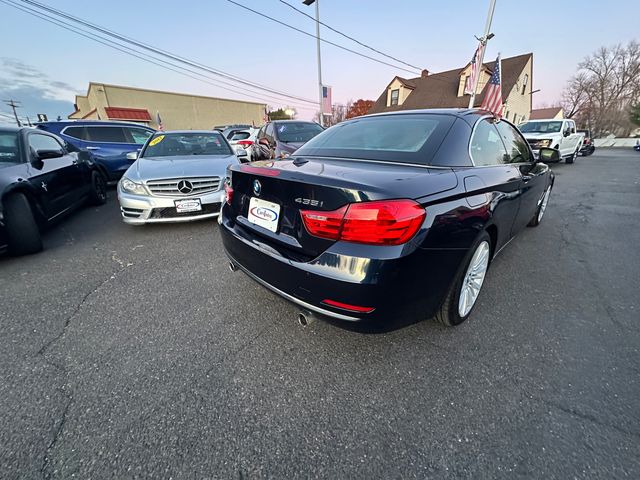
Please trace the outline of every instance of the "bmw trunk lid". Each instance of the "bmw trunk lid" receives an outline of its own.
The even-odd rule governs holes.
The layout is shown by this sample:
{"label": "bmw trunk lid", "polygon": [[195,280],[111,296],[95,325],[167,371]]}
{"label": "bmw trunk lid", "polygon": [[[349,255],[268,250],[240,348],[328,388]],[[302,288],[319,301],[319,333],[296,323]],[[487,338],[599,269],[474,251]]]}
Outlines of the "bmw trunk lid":
{"label": "bmw trunk lid", "polygon": [[233,191],[231,204],[232,222],[250,236],[257,236],[263,247],[274,248],[274,253],[302,260],[312,258],[328,248],[335,241],[310,235],[305,227],[300,214],[301,210],[333,211],[351,203],[402,198],[413,199],[455,188],[458,179],[450,169],[434,169],[423,166],[414,166],[336,158],[298,157],[294,159],[255,162],[231,167],[231,187]]}

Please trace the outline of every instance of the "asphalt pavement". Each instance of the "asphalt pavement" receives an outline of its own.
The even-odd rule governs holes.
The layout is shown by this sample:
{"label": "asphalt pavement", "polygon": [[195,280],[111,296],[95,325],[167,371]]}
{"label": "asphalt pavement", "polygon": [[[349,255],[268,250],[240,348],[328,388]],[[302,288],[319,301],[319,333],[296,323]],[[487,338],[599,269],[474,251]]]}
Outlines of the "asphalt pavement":
{"label": "asphalt pavement", "polygon": [[297,308],[257,285],[242,273],[228,271],[216,222],[135,227],[122,224],[114,192],[106,206],[84,209],[45,234],[43,253],[22,258],[0,257],[0,478],[534,478],[640,478],[640,303],[638,296],[640,257],[640,153],[603,149],[573,165],[555,164],[556,182],[543,223],[522,233],[494,260],[472,320],[452,330],[429,320],[386,333],[357,333],[320,320],[305,328],[296,323]]}

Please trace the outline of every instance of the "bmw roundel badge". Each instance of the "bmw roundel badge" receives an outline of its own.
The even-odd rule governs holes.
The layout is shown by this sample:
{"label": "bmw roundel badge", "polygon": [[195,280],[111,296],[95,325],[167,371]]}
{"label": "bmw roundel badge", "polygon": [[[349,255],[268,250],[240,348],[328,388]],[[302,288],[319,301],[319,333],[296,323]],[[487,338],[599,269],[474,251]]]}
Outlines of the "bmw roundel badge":
{"label": "bmw roundel badge", "polygon": [[256,196],[259,196],[261,192],[261,183],[258,181],[260,180],[254,180],[253,183],[253,191]]}

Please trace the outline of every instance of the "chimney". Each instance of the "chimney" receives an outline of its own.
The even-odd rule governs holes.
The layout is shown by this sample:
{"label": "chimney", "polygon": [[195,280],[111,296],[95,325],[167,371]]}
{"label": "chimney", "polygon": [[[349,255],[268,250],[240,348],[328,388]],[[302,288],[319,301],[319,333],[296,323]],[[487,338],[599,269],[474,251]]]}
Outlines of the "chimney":
{"label": "chimney", "polygon": [[421,72],[421,77],[424,78],[428,76],[429,75],[429,71],[427,69],[423,69]]}

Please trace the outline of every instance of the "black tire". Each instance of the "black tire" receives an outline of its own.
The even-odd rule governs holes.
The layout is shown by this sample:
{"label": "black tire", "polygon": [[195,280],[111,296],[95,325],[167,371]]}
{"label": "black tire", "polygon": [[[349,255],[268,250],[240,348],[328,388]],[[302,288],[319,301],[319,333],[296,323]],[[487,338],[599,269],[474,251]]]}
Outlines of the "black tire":
{"label": "black tire", "polygon": [[103,174],[97,170],[93,170],[91,173],[91,188],[89,196],[89,202],[93,205],[103,205],[107,200],[107,183],[105,178]]}
{"label": "black tire", "polygon": [[30,204],[26,196],[21,193],[13,193],[6,198],[4,202],[4,217],[9,243],[9,251],[15,255],[22,255],[36,253],[42,250],[42,244],[40,232],[37,224]]}
{"label": "black tire", "polygon": [[477,300],[466,315],[461,317],[458,306],[462,289],[462,285],[470,263],[476,251],[483,242],[487,242],[489,249],[489,265],[486,267],[489,268],[493,248],[490,237],[485,230],[477,238],[467,254],[456,275],[439,310],[434,316],[435,320],[444,325],[450,327],[456,326],[464,322],[472,313]]}
{"label": "black tire", "polygon": [[[537,227],[541,222],[548,203],[548,201],[551,191],[551,185],[549,185],[545,191],[542,198],[541,202],[536,211],[533,217],[528,224],[529,227]],[[544,199],[546,195],[546,200]]]}
{"label": "black tire", "polygon": [[573,154],[565,159],[565,163],[568,164],[573,164],[578,155],[579,151],[578,147]]}

